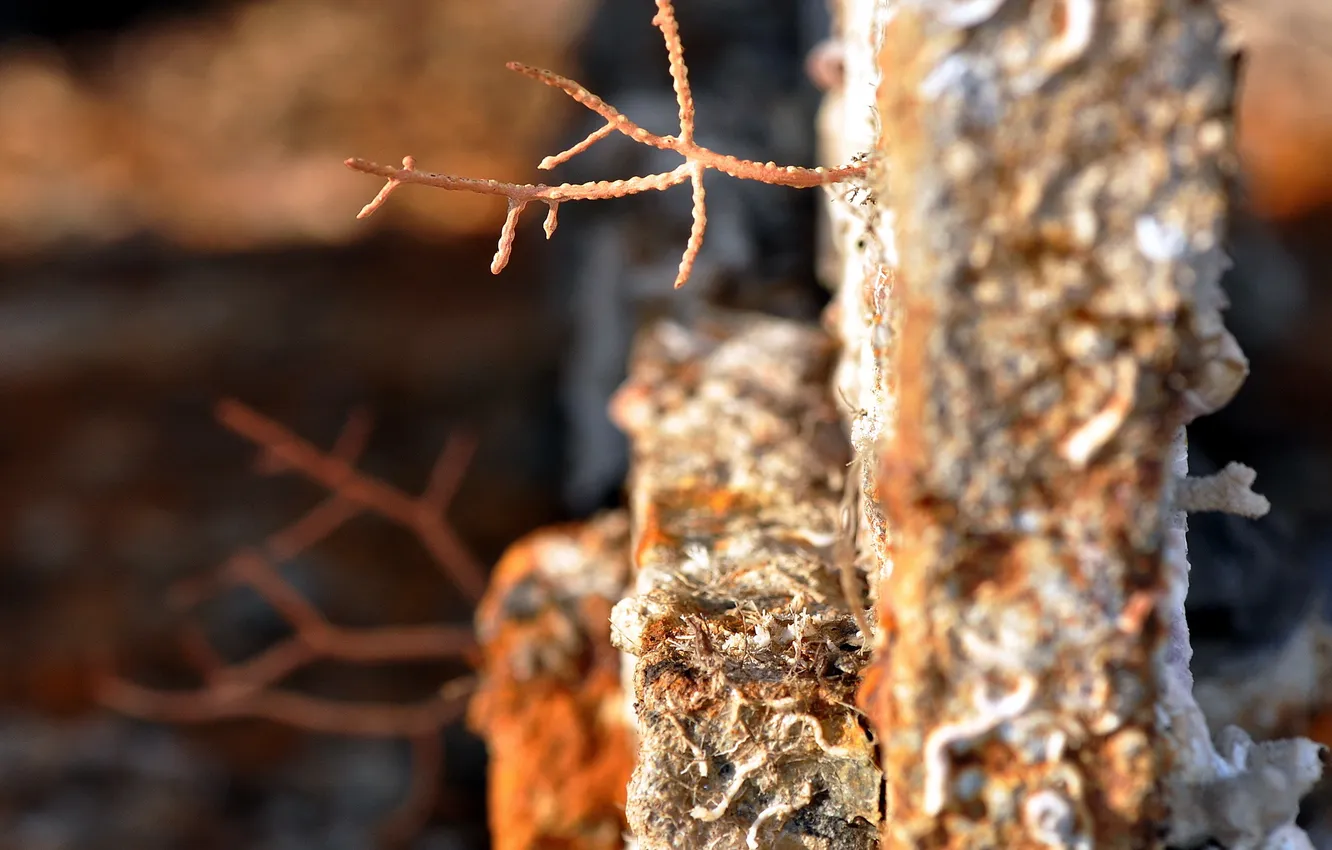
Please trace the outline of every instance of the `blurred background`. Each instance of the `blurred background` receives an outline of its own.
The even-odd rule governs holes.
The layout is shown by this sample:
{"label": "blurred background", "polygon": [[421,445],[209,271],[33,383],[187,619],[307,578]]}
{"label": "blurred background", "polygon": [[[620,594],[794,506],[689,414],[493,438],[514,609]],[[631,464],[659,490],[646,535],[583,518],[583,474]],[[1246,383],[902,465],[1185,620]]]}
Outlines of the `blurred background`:
{"label": "blurred background", "polygon": [[[169,604],[172,588],[295,519],[324,494],[299,478],[255,476],[252,448],[213,420],[215,402],[233,396],[327,449],[352,409],[370,409],[376,423],[362,467],[408,492],[419,491],[448,436],[470,431],[480,443],[447,519],[478,559],[488,564],[520,534],[619,500],[624,444],[603,413],[637,327],[657,315],[688,317],[710,303],[815,319],[827,296],[814,277],[816,193],[710,178],[708,240],[688,287],[670,290],[690,219],[686,190],[562,208],[560,232],[545,243],[535,214],[522,224],[512,264],[497,278],[487,271],[504,210],[499,200],[408,186],[367,222],[353,217],[380,185],[341,166],[348,155],[392,163],[411,153],[425,169],[517,181],[540,180],[535,164],[600,124],[560,95],[504,69],[511,59],[572,75],[654,132],[670,132],[676,109],[649,0],[267,0],[263,2],[108,0],[90,11],[63,0],[0,5],[0,389],[0,458],[0,848],[371,848],[383,844],[378,827],[408,792],[411,759],[403,742],[319,736],[257,720],[182,727],[130,720],[99,706],[95,684],[109,661],[141,682],[190,683],[178,644],[183,623],[199,623],[235,659],[284,637],[283,619],[251,593],[220,593],[213,604],[185,612]],[[1192,431],[1195,464],[1249,462],[1276,510],[1260,522],[1196,516],[1191,533],[1195,576],[1190,602],[1201,684],[1218,683],[1211,712],[1259,732],[1310,730],[1332,745],[1332,689],[1322,631],[1332,562],[1332,156],[1332,29],[1305,0],[1247,7],[1242,108],[1243,204],[1233,223],[1230,320],[1255,369],[1237,403]],[[805,56],[829,31],[824,0],[676,0],[698,106],[700,143],[748,158],[810,164],[819,93],[804,75]],[[407,531],[361,519],[287,566],[282,574],[340,624],[468,623],[470,608]],[[484,748],[457,723],[440,731],[446,758],[413,848],[484,848]],[[373,670],[317,665],[295,684],[313,693],[388,701],[418,698],[459,673],[458,664],[409,664]],[[611,179],[673,168],[671,157],[614,137],[569,163],[556,180]],[[1280,666],[1283,691],[1262,679]]]}

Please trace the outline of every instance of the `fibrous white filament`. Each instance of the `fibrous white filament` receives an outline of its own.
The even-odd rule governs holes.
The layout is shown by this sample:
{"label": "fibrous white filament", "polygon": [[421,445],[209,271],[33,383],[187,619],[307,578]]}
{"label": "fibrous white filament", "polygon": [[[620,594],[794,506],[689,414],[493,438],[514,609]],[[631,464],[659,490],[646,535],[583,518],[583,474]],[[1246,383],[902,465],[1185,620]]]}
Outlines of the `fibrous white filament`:
{"label": "fibrous white filament", "polygon": [[711,808],[696,806],[690,811],[690,815],[696,819],[707,822],[715,821],[723,817],[732,802],[750,775],[760,769],[766,761],[766,753],[758,751],[747,760],[736,766],[736,773],[721,800]]}
{"label": "fibrous white filament", "polygon": [[1035,693],[1037,684],[1035,678],[1027,677],[1021,680],[1014,692],[995,701],[982,697],[979,701],[979,713],[973,717],[937,727],[926,736],[923,748],[925,768],[925,787],[922,808],[927,815],[934,816],[940,813],[944,807],[948,774],[947,748],[955,743],[984,735],[1006,721],[1015,718],[1027,708]]}

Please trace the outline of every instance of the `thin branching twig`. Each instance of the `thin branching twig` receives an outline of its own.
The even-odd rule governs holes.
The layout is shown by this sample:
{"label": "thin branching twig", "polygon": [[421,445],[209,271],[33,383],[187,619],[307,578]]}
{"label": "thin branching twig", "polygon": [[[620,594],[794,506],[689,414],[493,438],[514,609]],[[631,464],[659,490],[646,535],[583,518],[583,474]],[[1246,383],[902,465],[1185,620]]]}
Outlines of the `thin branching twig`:
{"label": "thin branching twig", "polygon": [[470,437],[454,436],[441,452],[423,494],[415,498],[354,468],[370,434],[368,417],[353,414],[332,449],[325,453],[271,420],[232,400],[218,405],[221,424],[261,447],[261,470],[268,473],[294,472],[327,489],[331,495],[297,520],[267,537],[261,546],[236,551],[220,567],[199,579],[179,583],[169,596],[172,606],[189,611],[228,588],[243,586],[254,591],[292,626],[292,636],[244,660],[228,660],[216,649],[196,622],[184,627],[183,650],[203,682],[193,691],[147,687],[115,674],[105,677],[99,693],[104,704],[127,715],[160,722],[202,723],[241,718],[263,719],[322,734],[405,739],[413,750],[413,771],[406,798],[384,825],[386,835],[400,839],[415,832],[429,814],[442,761],[439,730],[463,716],[474,681],[470,676],[448,681],[429,698],[416,703],[349,702],[322,698],[280,687],[295,672],[319,661],[372,664],[470,659],[476,647],[470,626],[426,625],[349,628],[333,624],[279,572],[277,565],[299,556],[360,515],[374,513],[414,533],[446,576],[474,602],[485,588],[485,571],[460,541],[445,515],[476,445]]}
{"label": "thin branching twig", "polygon": [[565,201],[617,198],[649,191],[660,191],[690,181],[693,194],[693,223],[675,282],[677,288],[687,282],[702,245],[706,224],[704,173],[710,168],[737,178],[796,188],[811,188],[865,176],[866,166],[860,162],[833,168],[806,168],[745,160],[713,151],[694,142],[695,109],[672,0],[656,0],[657,13],[653,20],[665,39],[673,87],[679,107],[679,134],[674,136],[656,135],[639,126],[577,82],[554,73],[511,61],[506,67],[568,94],[572,99],[604,118],[607,122],[573,147],[543,159],[538,168],[552,169],[617,131],[636,142],[680,154],[686,161],[672,171],[621,180],[557,185],[508,183],[418,171],[413,157],[404,157],[401,169],[353,157],[344,162],[349,168],[385,178],[387,182],[374,199],[357,214],[362,219],[375,212],[400,185],[414,183],[458,191],[501,196],[508,200],[508,210],[491,268],[492,274],[503,270],[509,259],[519,216],[528,204],[541,201],[549,207],[544,229],[548,239],[556,229],[558,205]]}

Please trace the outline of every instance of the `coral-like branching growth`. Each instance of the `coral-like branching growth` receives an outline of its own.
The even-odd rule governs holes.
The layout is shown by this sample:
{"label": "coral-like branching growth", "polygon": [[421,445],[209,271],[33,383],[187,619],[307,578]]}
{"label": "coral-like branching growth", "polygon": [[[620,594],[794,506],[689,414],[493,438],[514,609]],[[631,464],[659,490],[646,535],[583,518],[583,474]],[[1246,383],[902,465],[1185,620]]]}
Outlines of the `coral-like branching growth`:
{"label": "coral-like branching growth", "polygon": [[663,136],[648,132],[573,80],[545,70],[511,62],[507,67],[562,91],[606,120],[606,124],[572,147],[556,155],[544,158],[538,168],[551,169],[617,131],[637,142],[683,155],[685,162],[672,171],[621,180],[559,185],[501,183],[497,181],[460,177],[416,170],[414,158],[404,156],[402,169],[351,157],[345,164],[351,169],[384,177],[388,182],[357,217],[364,218],[375,212],[402,183],[417,183],[451,190],[502,196],[508,200],[508,211],[490,271],[497,274],[508,262],[515,236],[518,217],[530,202],[544,202],[548,208],[544,229],[548,239],[556,229],[558,205],[565,201],[615,198],[651,191],[660,191],[690,181],[693,193],[693,224],[675,283],[677,288],[687,281],[702,245],[706,222],[704,172],[711,168],[737,178],[797,188],[810,188],[865,176],[865,164],[851,164],[829,169],[786,166],[741,159],[713,151],[694,142],[695,110],[672,0],[655,0],[658,11],[653,21],[665,38],[674,91],[679,105],[679,134]]}
{"label": "coral-like branching growth", "polygon": [[416,831],[430,811],[442,758],[438,731],[463,716],[473,678],[448,681],[431,698],[414,704],[347,702],[320,698],[280,687],[293,673],[316,662],[328,660],[360,665],[471,658],[477,646],[469,625],[388,626],[369,629],[336,626],[280,574],[276,565],[300,555],[361,514],[374,513],[414,533],[448,578],[475,602],[484,589],[485,571],[462,544],[444,516],[474,449],[473,439],[455,435],[440,454],[425,492],[416,498],[354,469],[369,435],[369,417],[352,415],[332,449],[326,454],[269,419],[234,401],[222,401],[217,411],[221,424],[262,448],[261,470],[269,473],[294,472],[327,489],[331,495],[293,523],[269,536],[260,547],[238,550],[215,571],[177,586],[169,598],[178,608],[190,610],[228,587],[246,586],[255,592],[292,625],[292,636],[247,659],[232,662],[216,651],[197,622],[185,626],[184,651],[204,682],[195,691],[149,688],[112,674],[101,683],[100,696],[104,704],[127,715],[170,723],[200,723],[239,718],[259,718],[323,734],[406,739],[413,748],[414,764],[410,793],[384,827],[388,836],[405,837]]}

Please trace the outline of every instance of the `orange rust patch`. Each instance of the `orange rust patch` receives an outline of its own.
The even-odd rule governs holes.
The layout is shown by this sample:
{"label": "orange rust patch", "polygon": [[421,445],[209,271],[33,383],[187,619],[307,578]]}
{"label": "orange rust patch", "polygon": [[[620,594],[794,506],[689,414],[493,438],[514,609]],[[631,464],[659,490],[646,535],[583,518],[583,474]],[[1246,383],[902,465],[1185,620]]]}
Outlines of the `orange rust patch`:
{"label": "orange rust patch", "polygon": [[1146,591],[1138,591],[1131,595],[1117,621],[1117,626],[1120,631],[1128,635],[1136,635],[1142,632],[1145,623],[1154,609],[1156,601],[1156,594]]}
{"label": "orange rust patch", "polygon": [[[627,722],[617,654],[610,644],[609,612],[613,601],[573,585],[566,571],[545,573],[541,559],[547,545],[560,547],[564,558],[572,545],[587,557],[588,572],[627,565],[626,540],[606,540],[593,524],[540,532],[512,546],[501,561],[477,617],[483,640],[482,681],[469,709],[469,725],[485,739],[491,756],[488,793],[491,834],[495,850],[620,850],[627,825],[624,814],[627,786],[636,756],[633,733]],[[618,552],[598,551],[621,546]]]}
{"label": "orange rust patch", "polygon": [[1332,710],[1323,710],[1313,716],[1310,720],[1304,734],[1312,740],[1326,747],[1332,748]]}
{"label": "orange rust patch", "polygon": [[648,506],[643,515],[637,541],[633,554],[633,560],[636,565],[641,565],[647,552],[656,547],[666,547],[676,545],[675,537],[663,531],[660,508],[654,504]]}

